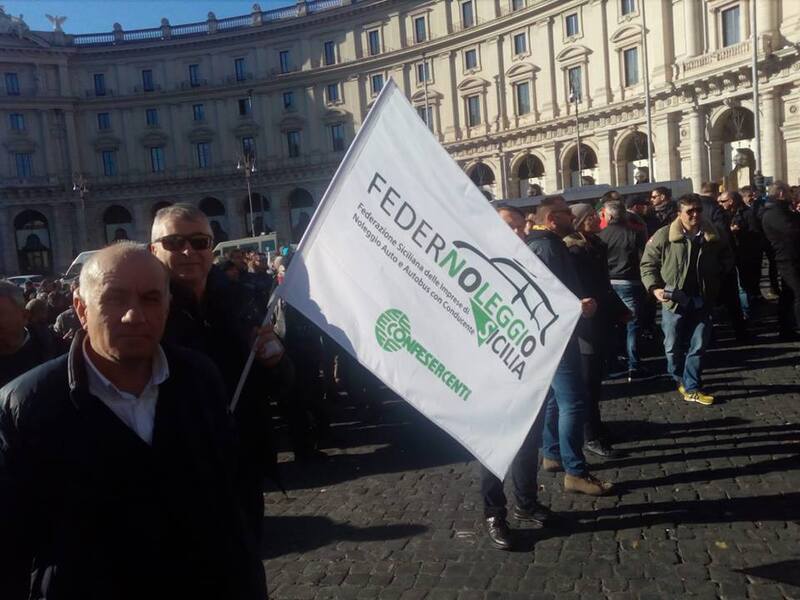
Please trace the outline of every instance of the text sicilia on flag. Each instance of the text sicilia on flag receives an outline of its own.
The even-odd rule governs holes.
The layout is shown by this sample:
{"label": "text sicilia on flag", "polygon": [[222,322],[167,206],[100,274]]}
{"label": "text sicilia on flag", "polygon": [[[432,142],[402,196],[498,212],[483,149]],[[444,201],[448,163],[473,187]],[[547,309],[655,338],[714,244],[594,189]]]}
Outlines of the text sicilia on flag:
{"label": "text sicilia on flag", "polygon": [[389,387],[461,443],[493,473],[503,478],[541,407],[557,365],[580,314],[580,301],[559,282],[497,215],[480,191],[443,149],[392,80],[384,88],[330,184],[291,263],[278,294],[313,321]]}

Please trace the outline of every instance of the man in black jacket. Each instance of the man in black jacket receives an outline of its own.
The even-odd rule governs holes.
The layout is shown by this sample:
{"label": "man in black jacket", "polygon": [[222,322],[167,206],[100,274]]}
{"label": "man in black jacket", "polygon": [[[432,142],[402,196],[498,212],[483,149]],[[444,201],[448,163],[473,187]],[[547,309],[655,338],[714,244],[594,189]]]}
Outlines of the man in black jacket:
{"label": "man in black jacket", "polygon": [[[603,495],[614,489],[611,483],[598,480],[590,474],[583,452],[583,430],[587,397],[586,383],[581,372],[581,363],[577,337],[573,334],[558,365],[551,384],[551,393],[545,406],[542,453],[544,469],[550,471],[565,470],[564,485],[565,490],[595,495]],[[573,216],[563,197],[551,197],[543,200],[536,212],[536,227],[526,238],[527,245],[558,279],[580,299],[584,318],[592,318],[598,306],[595,299],[585,297],[563,238],[573,232]]]}
{"label": "man in black jacket", "polygon": [[762,260],[764,241],[760,228],[753,210],[744,203],[742,195],[735,191],[725,191],[719,196],[718,201],[725,213],[732,236],[732,247],[736,261],[736,272],[734,276],[738,274],[737,280],[742,311],[748,320],[752,315],[753,305],[761,296],[760,291],[760,284]]}
{"label": "man in black jacket", "polygon": [[236,466],[225,394],[219,372],[200,354],[160,345],[169,306],[167,273],[144,247],[122,242],[95,254],[82,269],[80,295],[74,301],[83,329],[75,338],[68,355],[55,359],[12,381],[0,391],[0,597],[4,600],[42,599],[91,600],[105,598],[122,600],[190,598],[216,600],[223,598],[262,600],[266,594],[263,568],[245,524],[232,479]]}
{"label": "man in black jacket", "polygon": [[19,375],[43,363],[57,355],[56,345],[46,325],[28,325],[23,290],[8,281],[0,281],[0,386],[4,385]]}
{"label": "man in black jacket", "polygon": [[651,237],[659,229],[672,223],[677,216],[678,212],[677,204],[672,198],[670,189],[662,186],[652,190],[650,194],[650,202],[652,207],[652,211],[646,221],[648,229],[648,236]]}
{"label": "man in black jacket", "polygon": [[761,217],[761,225],[764,233],[775,254],[775,261],[782,281],[779,299],[779,329],[781,338],[788,340],[796,339],[796,329],[800,324],[800,214],[791,210],[791,194],[787,185],[777,180],[769,188],[769,201],[765,203]]}
{"label": "man in black jacket", "polygon": [[[161,209],[156,214],[152,228],[150,250],[170,272],[172,299],[164,337],[166,341],[198,351],[208,356],[221,372],[230,402],[234,393],[266,307],[259,306],[243,286],[230,280],[212,266],[212,232],[207,216],[192,205],[179,203]],[[261,333],[256,362],[250,372],[234,415],[239,435],[241,472],[238,477],[248,522],[259,538],[264,514],[262,487],[265,474],[275,477],[276,457],[272,442],[269,409],[267,397],[272,375],[265,368],[275,367],[282,360],[283,350],[278,344],[279,352],[268,357],[261,352],[275,337],[270,326]]]}
{"label": "man in black jacket", "polygon": [[645,300],[645,291],[641,282],[639,266],[644,246],[644,239],[628,225],[626,207],[619,201],[604,204],[604,210],[608,224],[598,235],[607,247],[608,269],[611,286],[633,315],[626,325],[626,350],[628,358],[628,382],[639,381],[651,378],[652,374],[642,367],[639,352],[639,336],[642,325],[642,307]]}

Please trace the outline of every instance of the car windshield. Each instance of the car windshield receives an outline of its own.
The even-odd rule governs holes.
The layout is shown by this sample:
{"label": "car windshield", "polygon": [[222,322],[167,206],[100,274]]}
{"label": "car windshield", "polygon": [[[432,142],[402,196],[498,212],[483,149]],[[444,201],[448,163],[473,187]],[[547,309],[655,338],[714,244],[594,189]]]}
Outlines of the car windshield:
{"label": "car windshield", "polygon": [[76,277],[80,274],[83,264],[84,263],[74,263],[68,270],[64,276],[64,278],[71,278]]}

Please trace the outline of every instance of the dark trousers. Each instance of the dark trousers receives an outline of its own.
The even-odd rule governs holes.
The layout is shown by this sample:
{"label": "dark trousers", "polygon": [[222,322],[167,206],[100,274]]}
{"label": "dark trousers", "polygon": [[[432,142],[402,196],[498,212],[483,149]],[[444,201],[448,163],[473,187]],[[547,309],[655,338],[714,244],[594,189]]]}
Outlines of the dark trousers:
{"label": "dark trousers", "polygon": [[781,333],[789,333],[795,330],[800,324],[800,268],[790,263],[780,263],[778,267],[782,283],[779,298],[778,314],[779,322],[779,329]]}
{"label": "dark trousers", "polygon": [[737,265],[741,286],[747,294],[748,298],[755,299],[761,297],[760,286],[762,263],[762,251],[759,249],[753,251],[753,256],[742,256],[737,259]]}
{"label": "dark trousers", "polygon": [[725,306],[728,317],[734,330],[737,335],[744,333],[745,327],[745,323],[739,295],[739,286],[737,273],[734,269],[722,278],[718,299],[718,303]]}
{"label": "dark trousers", "polygon": [[780,288],[779,283],[778,267],[775,255],[775,251],[769,243],[765,243],[764,251],[768,261],[768,273],[771,291],[777,294]]}
{"label": "dark trousers", "polygon": [[601,353],[581,354],[581,366],[583,377],[586,383],[587,394],[586,413],[584,427],[584,441],[593,441],[603,437],[605,433],[601,420],[600,403],[602,396],[603,360]]}
{"label": "dark trousers", "polygon": [[[528,433],[511,465],[509,474],[511,478],[512,488],[517,505],[525,509],[533,508],[537,500],[538,484],[537,480],[538,462],[538,450],[541,443],[544,410],[542,410]],[[507,512],[507,500],[504,490],[503,482],[481,464],[480,469],[480,483],[483,500],[485,518],[496,517],[506,518]]]}

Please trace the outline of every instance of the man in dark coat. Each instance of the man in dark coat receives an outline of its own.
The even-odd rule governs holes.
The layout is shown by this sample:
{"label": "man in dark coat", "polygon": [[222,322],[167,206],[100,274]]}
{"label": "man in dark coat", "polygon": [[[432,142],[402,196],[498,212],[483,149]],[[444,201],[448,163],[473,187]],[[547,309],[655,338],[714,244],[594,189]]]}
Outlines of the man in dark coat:
{"label": "man in dark coat", "polygon": [[604,212],[609,225],[597,235],[607,247],[609,277],[614,290],[633,315],[626,325],[625,332],[625,346],[628,359],[627,372],[629,382],[646,380],[654,376],[642,366],[639,353],[639,344],[640,330],[643,326],[642,315],[645,298],[645,291],[641,283],[639,269],[640,261],[646,239],[629,226],[629,214],[622,203],[618,201],[611,201],[604,204]]}
{"label": "man in dark coat", "polygon": [[[539,449],[544,414],[540,414],[529,431],[511,465],[508,474],[516,503],[513,512],[514,518],[537,528],[554,526],[560,518],[538,502],[538,489],[537,476]],[[512,540],[506,519],[507,515],[507,498],[504,491],[504,483],[483,465],[479,465],[481,491],[487,532],[493,546],[499,549],[507,550],[512,548]],[[498,216],[523,240],[525,239],[525,217],[519,209],[500,203],[496,208]]]}
{"label": "man in dark coat", "polygon": [[646,221],[648,229],[648,236],[652,236],[657,230],[672,223],[677,216],[678,212],[677,205],[671,196],[671,190],[666,187],[657,187],[651,191],[650,200],[652,211]]}
{"label": "man in dark coat", "polygon": [[791,210],[791,195],[789,187],[783,182],[777,181],[770,186],[769,201],[765,203],[761,217],[761,224],[764,234],[775,254],[775,260],[781,280],[781,286],[779,300],[779,326],[780,336],[788,341],[796,339],[796,330],[800,323],[800,214]]}
{"label": "man in dark coat", "polygon": [[[565,490],[594,495],[603,495],[614,489],[611,483],[596,479],[589,471],[583,452],[583,429],[587,396],[586,383],[581,372],[581,363],[577,337],[573,334],[563,354],[551,383],[551,392],[544,408],[544,420],[542,452],[543,456],[542,467],[548,471],[565,470],[564,485]],[[536,228],[531,231],[526,240],[527,245],[560,281],[581,300],[583,318],[592,318],[597,308],[596,300],[586,296],[575,272],[571,257],[562,239],[573,232],[573,216],[563,197],[556,196],[544,199],[536,211]]]}
{"label": "man in dark coat", "polygon": [[736,261],[736,273],[738,277],[739,295],[743,313],[748,320],[752,315],[753,303],[760,299],[760,281],[764,240],[753,209],[745,204],[741,195],[735,191],[725,191],[719,196],[718,201],[725,213],[732,236],[732,248]]}
{"label": "man in dark coat", "polygon": [[53,358],[58,351],[46,325],[36,326],[28,324],[23,290],[7,281],[0,281],[0,386],[4,385],[19,375]]}
{"label": "man in dark coat", "polygon": [[199,353],[160,345],[169,306],[167,273],[143,246],[122,242],[95,254],[82,269],[80,295],[73,301],[84,329],[75,337],[69,353],[19,377],[0,390],[0,597],[4,600],[42,599],[91,600],[172,599],[176,598],[261,600],[267,596],[263,567],[246,528],[232,479],[236,468],[232,434],[222,380],[213,365]]}
{"label": "man in dark coat", "polygon": [[[159,210],[154,218],[150,248],[153,253],[170,272],[172,299],[164,340],[204,353],[218,367],[225,383],[229,401],[234,394],[266,307],[258,305],[242,285],[231,281],[212,266],[212,231],[206,215],[192,205],[179,203]],[[263,367],[273,368],[282,360],[283,352],[270,327],[263,331],[259,340],[258,359],[251,370],[234,414],[240,443],[240,471],[238,479],[248,522],[255,535],[260,536],[264,513],[262,488],[265,475],[275,475],[276,459],[271,437],[269,409],[267,399],[270,376]],[[269,356],[263,353],[268,344],[277,345],[277,352]]]}

